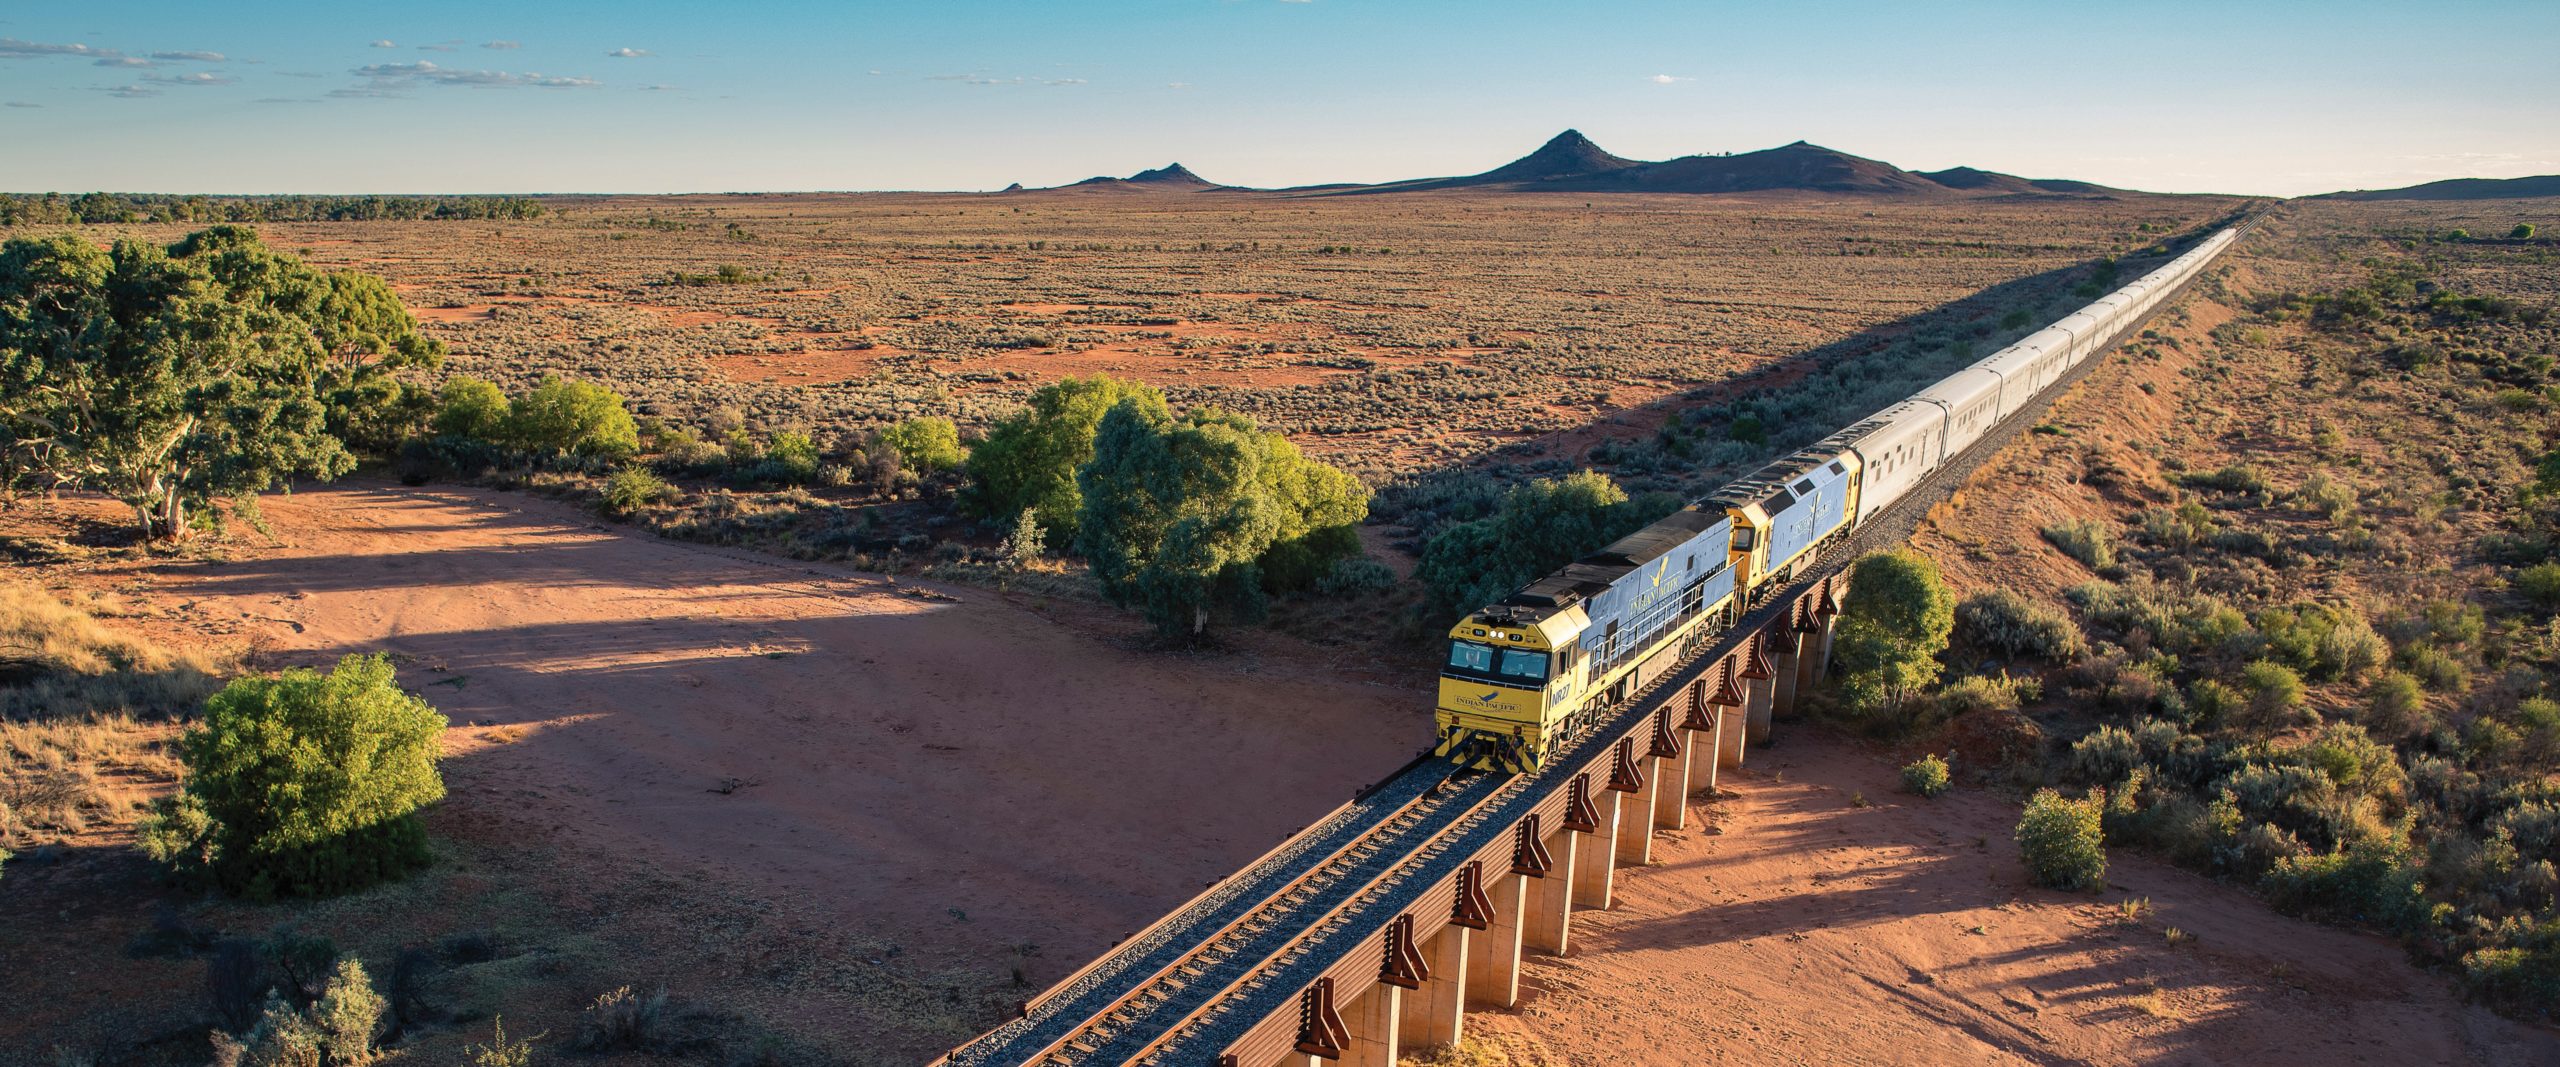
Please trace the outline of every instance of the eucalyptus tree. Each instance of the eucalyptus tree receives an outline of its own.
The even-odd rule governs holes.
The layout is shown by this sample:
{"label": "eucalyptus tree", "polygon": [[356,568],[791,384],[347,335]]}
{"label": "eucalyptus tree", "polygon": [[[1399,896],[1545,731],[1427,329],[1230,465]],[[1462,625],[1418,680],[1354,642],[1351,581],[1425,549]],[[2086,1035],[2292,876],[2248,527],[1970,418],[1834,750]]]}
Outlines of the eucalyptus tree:
{"label": "eucalyptus tree", "polygon": [[13,239],[0,247],[0,443],[6,444],[12,484],[96,489],[129,504],[147,538],[181,539],[189,535],[189,511],[216,497],[263,490],[294,477],[332,478],[354,465],[341,433],[356,434],[409,388],[394,381],[400,370],[432,363],[438,352],[378,280],[351,273],[331,275],[266,247],[249,228],[222,226],[199,232],[167,247],[127,239],[107,250],[73,235]]}

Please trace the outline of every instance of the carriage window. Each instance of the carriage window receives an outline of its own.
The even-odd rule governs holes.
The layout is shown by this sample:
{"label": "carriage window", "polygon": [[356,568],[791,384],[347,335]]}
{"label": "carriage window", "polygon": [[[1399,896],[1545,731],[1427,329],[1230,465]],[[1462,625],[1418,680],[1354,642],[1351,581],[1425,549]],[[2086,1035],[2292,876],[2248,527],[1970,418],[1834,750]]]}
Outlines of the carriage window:
{"label": "carriage window", "polygon": [[1547,655],[1541,651],[1506,649],[1502,652],[1501,673],[1507,677],[1529,680],[1542,680],[1546,677]]}
{"label": "carriage window", "polygon": [[1465,641],[1453,641],[1447,666],[1466,670],[1489,672],[1493,669],[1494,650],[1487,646]]}

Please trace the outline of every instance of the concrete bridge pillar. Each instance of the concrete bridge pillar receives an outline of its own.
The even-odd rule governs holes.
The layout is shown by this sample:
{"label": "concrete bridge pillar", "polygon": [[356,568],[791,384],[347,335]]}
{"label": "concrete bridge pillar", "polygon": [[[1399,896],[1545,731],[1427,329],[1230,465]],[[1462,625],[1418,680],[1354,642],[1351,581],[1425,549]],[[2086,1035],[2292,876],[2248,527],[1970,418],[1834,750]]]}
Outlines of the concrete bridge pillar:
{"label": "concrete bridge pillar", "polygon": [[1639,767],[1631,738],[1622,738],[1618,745],[1608,789],[1619,797],[1618,832],[1616,838],[1615,859],[1618,866],[1642,866],[1650,862],[1652,819],[1652,802],[1650,789],[1659,776],[1648,777]]}
{"label": "concrete bridge pillar", "polygon": [[1747,727],[1746,708],[1739,706],[1718,707],[1717,733],[1719,744],[1717,761],[1719,769],[1742,766],[1745,758]]}
{"label": "concrete bridge pillar", "polygon": [[1407,1051],[1455,1044],[1461,1039],[1469,967],[1470,941],[1477,931],[1450,923],[1421,945],[1430,976],[1401,1003],[1398,1024],[1399,1047]]}
{"label": "concrete bridge pillar", "polygon": [[1803,647],[1802,635],[1791,620],[1773,626],[1769,640],[1773,693],[1771,702],[1773,717],[1794,717],[1798,712],[1800,654]]}
{"label": "concrete bridge pillar", "polygon": [[[1679,734],[1682,750],[1682,776],[1686,784],[1684,797],[1701,790],[1713,792],[1720,745],[1716,732],[1719,708],[1709,702],[1708,682],[1702,681],[1692,685],[1687,693],[1685,710],[1680,722]],[[1685,802],[1681,821],[1685,825]]]}
{"label": "concrete bridge pillar", "polygon": [[1382,981],[1373,984],[1341,1014],[1352,1039],[1340,1063],[1347,1067],[1396,1067],[1400,1045],[1399,1033],[1403,988]]}
{"label": "concrete bridge pillar", "polygon": [[1578,887],[1577,848],[1579,834],[1569,828],[1561,828],[1545,840],[1553,865],[1545,876],[1530,880],[1527,930],[1524,940],[1528,949],[1544,954],[1562,956],[1568,951],[1571,908]]}
{"label": "concrete bridge pillar", "polygon": [[1587,775],[1574,784],[1592,807],[1589,829],[1581,832],[1590,839],[1578,844],[1578,858],[1571,876],[1571,903],[1576,907],[1605,910],[1611,906],[1616,843],[1620,820],[1619,793],[1604,788],[1593,792]]}
{"label": "concrete bridge pillar", "polygon": [[1796,693],[1801,697],[1813,691],[1821,682],[1823,671],[1821,646],[1826,636],[1824,626],[1819,622],[1814,622],[1798,635],[1799,651],[1794,667]]}
{"label": "concrete bridge pillar", "polygon": [[1751,744],[1766,744],[1770,738],[1773,710],[1775,672],[1767,650],[1768,635],[1766,630],[1754,635],[1747,644],[1745,662],[1740,672],[1743,683],[1747,741]]}
{"label": "concrete bridge pillar", "polygon": [[1465,1001],[1472,1007],[1510,1007],[1516,1000],[1524,929],[1523,916],[1527,878],[1515,873],[1491,879],[1486,891],[1493,905],[1490,927],[1480,932],[1471,948]]}
{"label": "concrete bridge pillar", "polygon": [[1680,829],[1684,827],[1689,789],[1689,751],[1673,727],[1672,708],[1666,707],[1656,715],[1652,749],[1652,763],[1654,802],[1651,814],[1654,829]]}
{"label": "concrete bridge pillar", "polygon": [[1835,574],[1824,580],[1817,596],[1812,615],[1816,633],[1812,649],[1812,657],[1815,664],[1812,677],[1817,682],[1827,674],[1840,608],[1840,597],[1845,590],[1838,587],[1845,579],[1843,574]]}

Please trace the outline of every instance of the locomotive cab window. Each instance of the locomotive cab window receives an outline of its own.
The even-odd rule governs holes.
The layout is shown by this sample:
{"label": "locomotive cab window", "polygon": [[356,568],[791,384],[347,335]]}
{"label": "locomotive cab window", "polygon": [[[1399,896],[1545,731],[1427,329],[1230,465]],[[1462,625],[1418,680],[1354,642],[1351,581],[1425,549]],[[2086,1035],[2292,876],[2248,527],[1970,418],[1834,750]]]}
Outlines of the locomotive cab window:
{"label": "locomotive cab window", "polygon": [[1501,656],[1501,674],[1506,677],[1532,681],[1542,680],[1546,677],[1548,662],[1547,654],[1542,651],[1515,649],[1504,649]]}
{"label": "locomotive cab window", "polygon": [[1484,645],[1466,641],[1453,641],[1448,660],[1448,666],[1457,669],[1489,673],[1494,669],[1494,649]]}

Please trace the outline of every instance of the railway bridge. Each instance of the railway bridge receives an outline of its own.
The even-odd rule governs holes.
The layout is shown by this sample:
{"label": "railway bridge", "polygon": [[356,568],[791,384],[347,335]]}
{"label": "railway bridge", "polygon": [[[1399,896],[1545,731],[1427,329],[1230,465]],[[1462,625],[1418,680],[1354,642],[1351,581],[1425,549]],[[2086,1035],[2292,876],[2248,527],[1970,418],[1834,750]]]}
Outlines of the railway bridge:
{"label": "railway bridge", "polygon": [[[1741,766],[1826,673],[1851,559],[1901,542],[1983,462],[2028,428],[2072,380],[2107,361],[2089,357],[2028,405],[1816,557],[1814,563],[1715,630],[1640,666],[1632,695],[1526,775],[1460,773],[1425,754],[1024,1004],[1017,1017],[937,1059],[930,1067],[1093,1067],[1141,1063],[1190,1067],[1392,1067],[1400,1054],[1459,1041],[1470,1009],[1505,1008],[1517,1002],[1523,957],[1567,953],[1577,912],[1611,907],[1616,871],[1649,862],[1655,833],[1683,827],[1692,796],[1715,790],[1720,772]],[[2134,336],[2148,316],[2115,334]]]}
{"label": "railway bridge", "polygon": [[1719,771],[1739,766],[1821,676],[1828,662],[1845,580],[1835,566],[1786,588],[1684,658],[1674,652],[1614,714],[1527,776],[1460,775],[1439,760],[1421,757],[1028,1002],[1018,1017],[935,1062],[938,1067],[1147,1063],[1242,1067],[1331,1062],[1392,1067],[1400,1053],[1458,1041],[1469,1009],[1509,1007],[1517,1000],[1523,956],[1567,952],[1576,911],[1609,908],[1617,870],[1650,862],[1654,833],[1683,827],[1692,796],[1715,789]]}

